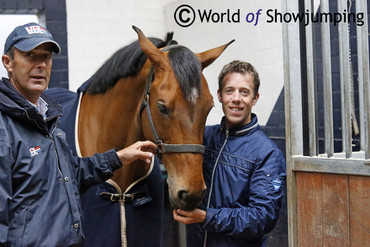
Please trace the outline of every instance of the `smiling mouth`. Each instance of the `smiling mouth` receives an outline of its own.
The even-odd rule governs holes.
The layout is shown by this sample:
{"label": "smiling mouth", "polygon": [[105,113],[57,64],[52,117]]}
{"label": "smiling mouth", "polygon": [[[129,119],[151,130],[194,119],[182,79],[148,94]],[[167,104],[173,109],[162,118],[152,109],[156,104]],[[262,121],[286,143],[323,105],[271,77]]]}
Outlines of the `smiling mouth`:
{"label": "smiling mouth", "polygon": [[238,112],[244,110],[241,108],[233,107],[229,107],[229,109],[235,112]]}

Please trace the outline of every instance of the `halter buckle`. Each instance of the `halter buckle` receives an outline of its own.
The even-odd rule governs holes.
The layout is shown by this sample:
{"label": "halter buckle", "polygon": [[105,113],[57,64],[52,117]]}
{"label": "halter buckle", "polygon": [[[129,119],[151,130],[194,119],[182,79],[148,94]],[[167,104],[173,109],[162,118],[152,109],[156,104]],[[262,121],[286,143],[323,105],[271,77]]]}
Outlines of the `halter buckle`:
{"label": "halter buckle", "polygon": [[138,191],[130,194],[128,193],[115,193],[103,192],[99,194],[99,195],[102,199],[109,200],[112,202],[120,202],[118,201],[130,202],[136,199],[147,196],[146,195],[146,193],[142,191]]}

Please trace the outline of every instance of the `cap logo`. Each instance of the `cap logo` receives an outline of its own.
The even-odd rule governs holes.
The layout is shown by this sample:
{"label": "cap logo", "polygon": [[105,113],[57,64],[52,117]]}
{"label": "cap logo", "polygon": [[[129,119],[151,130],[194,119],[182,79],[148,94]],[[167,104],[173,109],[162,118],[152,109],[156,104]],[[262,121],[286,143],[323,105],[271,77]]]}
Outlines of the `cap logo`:
{"label": "cap logo", "polygon": [[30,34],[39,34],[37,33],[47,34],[47,31],[43,28],[39,26],[28,26],[30,27],[25,27],[25,28],[29,35]]}

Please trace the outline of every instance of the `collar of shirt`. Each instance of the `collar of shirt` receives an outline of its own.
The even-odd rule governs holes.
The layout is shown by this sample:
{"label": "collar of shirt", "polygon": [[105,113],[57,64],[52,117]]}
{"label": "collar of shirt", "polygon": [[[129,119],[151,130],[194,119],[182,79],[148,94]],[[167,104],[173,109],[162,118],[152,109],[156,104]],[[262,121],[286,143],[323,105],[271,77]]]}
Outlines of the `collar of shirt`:
{"label": "collar of shirt", "polygon": [[48,109],[48,105],[40,96],[37,103],[37,105],[36,105],[29,101],[28,102],[36,108],[38,112],[42,115],[43,119],[46,119],[46,113]]}

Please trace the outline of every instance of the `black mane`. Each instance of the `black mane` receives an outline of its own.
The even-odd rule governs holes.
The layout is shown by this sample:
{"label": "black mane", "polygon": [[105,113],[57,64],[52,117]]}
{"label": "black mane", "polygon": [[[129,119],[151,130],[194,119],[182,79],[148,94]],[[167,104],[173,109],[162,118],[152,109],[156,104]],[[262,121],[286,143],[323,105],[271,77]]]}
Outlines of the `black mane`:
{"label": "black mane", "polygon": [[[113,54],[95,73],[92,77],[88,86],[86,92],[90,94],[97,94],[104,93],[115,85],[120,78],[133,76],[138,74],[142,68],[147,58],[145,54],[142,50],[138,41],[136,41],[120,49]],[[199,61],[195,55],[188,48],[181,46],[177,46],[169,51],[169,58],[175,74],[176,78],[179,82],[183,93],[186,98],[191,94],[191,88],[196,88],[200,92],[201,84],[201,66]],[[173,33],[167,33],[166,40],[164,41],[157,38],[148,38],[158,49],[170,44],[177,44],[177,42],[172,40]]]}

